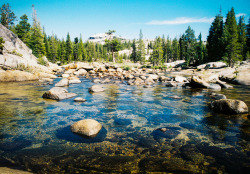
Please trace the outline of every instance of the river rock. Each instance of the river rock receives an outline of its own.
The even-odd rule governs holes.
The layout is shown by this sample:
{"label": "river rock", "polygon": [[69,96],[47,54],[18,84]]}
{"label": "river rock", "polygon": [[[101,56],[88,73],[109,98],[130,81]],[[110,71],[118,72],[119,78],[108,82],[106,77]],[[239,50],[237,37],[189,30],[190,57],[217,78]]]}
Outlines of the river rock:
{"label": "river rock", "polygon": [[138,85],[144,83],[144,79],[143,81],[140,77],[136,77],[136,78],[133,83],[136,85]]}
{"label": "river rock", "polygon": [[80,97],[78,97],[73,100],[76,102],[85,102],[87,100]]}
{"label": "river rock", "polygon": [[196,76],[194,76],[191,78],[191,82],[188,84],[192,87],[203,88],[208,88],[210,85],[206,82],[204,81],[200,78]]}
{"label": "river rock", "polygon": [[222,94],[218,94],[213,92],[213,93],[208,94],[208,96],[209,96],[214,99],[218,100],[223,99],[227,99],[226,96]]}
{"label": "river rock", "polygon": [[82,82],[78,79],[71,79],[73,80],[69,80],[69,84],[77,84]]}
{"label": "river rock", "polygon": [[232,88],[234,87],[225,83],[227,82],[225,82],[218,80],[215,82],[221,86],[221,88]]}
{"label": "river rock", "polygon": [[178,83],[174,81],[169,81],[165,83],[165,86],[168,87],[177,87],[178,85]]}
{"label": "river rock", "polygon": [[71,76],[68,74],[62,74],[63,79],[64,78],[67,78]]}
{"label": "river rock", "polygon": [[100,123],[95,120],[91,119],[84,119],[86,120],[81,120],[77,122],[72,125],[71,126],[71,130],[74,134],[75,133],[85,136],[90,137],[94,137],[98,134],[102,127],[102,125]]}
{"label": "river rock", "polygon": [[57,100],[61,100],[73,97],[74,97],[78,94],[72,93],[68,93],[68,91],[64,88],[59,87],[55,87],[53,88],[48,91],[44,93],[42,97],[45,98]]}
{"label": "river rock", "polygon": [[82,76],[87,74],[87,71],[84,69],[80,69],[77,71],[73,73],[78,76]]}
{"label": "river rock", "polygon": [[69,80],[64,78],[59,81],[59,82],[55,84],[55,87],[60,87],[69,86]]}
{"label": "river rock", "polygon": [[177,82],[183,83],[188,81],[187,78],[180,76],[176,76],[175,79],[176,83]]}
{"label": "river rock", "polygon": [[205,68],[210,69],[216,69],[223,68],[227,66],[226,63],[222,62],[211,62],[197,66],[197,69],[203,69]]}
{"label": "river rock", "polygon": [[103,86],[97,85],[93,85],[93,86],[89,88],[89,92],[92,93],[103,92],[104,90]]}
{"label": "river rock", "polygon": [[209,107],[214,111],[223,113],[228,114],[237,114],[248,113],[248,108],[246,104],[242,101],[241,100],[225,99],[219,99],[221,100],[216,100],[210,103]]}

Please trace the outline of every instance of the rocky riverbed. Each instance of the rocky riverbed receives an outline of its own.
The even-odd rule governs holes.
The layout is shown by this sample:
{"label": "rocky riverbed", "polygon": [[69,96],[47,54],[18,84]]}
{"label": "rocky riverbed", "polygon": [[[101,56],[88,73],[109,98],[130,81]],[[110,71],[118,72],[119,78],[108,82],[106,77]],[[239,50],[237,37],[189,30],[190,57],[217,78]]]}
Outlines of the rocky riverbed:
{"label": "rocky riverbed", "polygon": [[[89,64],[85,74],[77,76],[73,74],[81,69],[65,67],[65,71],[57,79],[28,82],[5,82],[0,84],[1,93],[0,97],[1,113],[1,133],[0,154],[3,159],[22,166],[27,170],[37,173],[101,173],[132,173],[164,172],[205,173],[213,172],[234,173],[243,173],[249,170],[249,118],[248,113],[235,115],[214,112],[209,109],[209,103],[216,100],[212,97],[224,96],[231,99],[244,101],[250,107],[249,87],[245,86],[230,84],[233,88],[223,88],[217,89],[205,88],[194,88],[187,85],[190,81],[192,76],[183,76],[177,68],[170,73],[164,71],[145,69],[140,70],[143,76],[137,74],[137,68],[128,71],[122,70],[123,79],[116,76],[120,70],[115,67],[108,68],[103,72],[96,71],[92,63],[93,69]],[[71,132],[70,126],[83,119],[95,119],[103,126],[96,137],[90,139]],[[68,83],[64,86],[59,88],[64,88],[69,92],[77,95],[68,99],[56,100],[42,98],[43,94],[55,87],[55,85],[63,79],[78,79],[82,83]],[[96,92],[88,90],[95,85],[100,86],[103,90]],[[77,97],[81,97],[86,102],[77,102],[73,100]],[[165,85],[169,82],[177,84],[171,87]],[[126,75],[135,77],[130,79],[125,77]],[[204,81],[209,84],[217,83],[212,82]]]}

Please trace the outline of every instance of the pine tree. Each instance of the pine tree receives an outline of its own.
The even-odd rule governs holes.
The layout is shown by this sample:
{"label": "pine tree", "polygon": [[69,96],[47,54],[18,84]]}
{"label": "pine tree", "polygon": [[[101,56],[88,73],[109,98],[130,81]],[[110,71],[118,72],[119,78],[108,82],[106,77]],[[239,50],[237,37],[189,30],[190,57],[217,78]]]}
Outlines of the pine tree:
{"label": "pine tree", "polygon": [[5,41],[4,41],[2,37],[0,37],[0,54],[3,54],[3,50]]}
{"label": "pine tree", "polygon": [[248,23],[247,27],[246,25],[247,31],[246,35],[247,39],[247,54],[246,59],[249,59],[250,57],[250,19],[249,17]]}
{"label": "pine tree", "polygon": [[172,60],[172,44],[170,38],[169,40],[169,36],[167,37],[166,50],[166,60],[163,62],[171,62]]}
{"label": "pine tree", "polygon": [[66,58],[69,64],[72,60],[73,50],[72,44],[69,33],[67,34],[66,43]]}
{"label": "pine tree", "polygon": [[52,33],[51,40],[51,61],[55,63],[57,58],[57,47],[55,46],[57,46],[55,38],[53,34]]}
{"label": "pine tree", "polygon": [[31,35],[28,44],[29,46],[32,50],[32,52],[36,57],[40,58],[45,55],[45,49],[44,38],[41,27],[36,15],[36,11],[33,5],[33,17],[32,15],[33,20],[33,24],[31,30]]}
{"label": "pine tree", "polygon": [[28,18],[26,14],[25,14],[20,17],[21,21],[20,20],[19,24],[16,25],[15,30],[17,35],[23,42],[27,44],[29,40],[29,34],[31,33],[29,33],[31,25],[28,22]]}
{"label": "pine tree", "polygon": [[137,62],[138,61],[138,57],[137,52],[136,44],[135,40],[133,40],[132,45],[132,53],[130,57],[130,58],[133,62]]}
{"label": "pine tree", "polygon": [[1,18],[0,19],[1,24],[5,26],[5,27],[9,29],[11,25],[13,25],[16,18],[15,14],[12,11],[10,6],[8,2],[7,4],[3,4],[1,8],[0,9]]}
{"label": "pine tree", "polygon": [[204,47],[202,39],[202,37],[201,32],[198,37],[198,41],[199,41],[197,45],[197,51],[196,49],[197,54],[196,52],[197,58],[197,62],[198,64],[202,64],[204,61],[204,54],[203,50],[204,52]]}
{"label": "pine tree", "polygon": [[163,56],[162,41],[160,37],[157,37],[155,41],[155,43],[153,49],[153,53],[151,57],[150,58],[151,63],[153,63],[153,66],[158,65],[162,62]]}
{"label": "pine tree", "polygon": [[225,48],[224,49],[223,38],[223,28],[224,26],[223,21],[223,17],[220,12],[220,14],[216,16],[209,30],[209,34],[207,38],[207,43],[206,45],[208,53],[208,60],[206,61],[217,61],[221,60],[224,54]]}
{"label": "pine tree", "polygon": [[240,47],[238,41],[238,33],[237,26],[234,9],[232,7],[231,11],[228,12],[225,24],[224,30],[225,48],[225,53],[224,58],[227,62],[229,66],[233,66],[235,62],[241,59],[240,52]]}
{"label": "pine tree", "polygon": [[179,53],[180,55],[179,51],[179,47],[177,38],[175,37],[173,40],[172,44],[173,56],[173,61],[179,60]]}
{"label": "pine tree", "polygon": [[246,57],[247,49],[247,44],[246,29],[246,25],[244,21],[244,16],[240,16],[238,26],[238,40],[240,47],[240,52],[241,56],[245,61]]}
{"label": "pine tree", "polygon": [[74,38],[73,52],[74,61],[77,61],[78,59],[78,44],[79,40],[77,36],[76,38]]}
{"label": "pine tree", "polygon": [[51,60],[50,57],[51,59],[50,45],[48,41],[48,39],[46,34],[44,31],[44,37],[45,51],[45,56],[50,60]]}
{"label": "pine tree", "polygon": [[194,31],[189,25],[188,28],[185,32],[184,42],[185,48],[185,52],[184,52],[186,64],[188,67],[191,64],[196,64],[195,54],[195,50],[196,40]]}
{"label": "pine tree", "polygon": [[144,45],[142,30],[140,30],[139,38],[138,45],[138,58],[141,63],[145,62],[145,43]]}
{"label": "pine tree", "polygon": [[184,34],[180,36],[182,37],[179,38],[179,44],[180,56],[180,60],[185,60],[185,44],[184,39],[185,41],[185,35]]}
{"label": "pine tree", "polygon": [[78,60],[81,62],[83,59],[83,51],[84,47],[83,44],[82,37],[80,34],[80,39],[78,45]]}
{"label": "pine tree", "polygon": [[64,39],[62,39],[61,43],[60,47],[61,45],[61,52],[60,61],[63,63],[67,63],[66,49],[66,41],[65,43]]}
{"label": "pine tree", "polygon": [[95,48],[95,44],[93,42],[89,42],[87,45],[87,55],[88,59],[87,60],[88,62],[92,62],[95,58],[96,52]]}

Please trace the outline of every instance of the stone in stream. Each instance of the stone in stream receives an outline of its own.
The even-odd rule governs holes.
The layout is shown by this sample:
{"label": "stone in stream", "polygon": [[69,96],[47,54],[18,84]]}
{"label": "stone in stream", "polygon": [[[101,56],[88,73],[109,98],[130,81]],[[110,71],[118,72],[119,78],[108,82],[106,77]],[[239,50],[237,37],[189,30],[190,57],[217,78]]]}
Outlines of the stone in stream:
{"label": "stone in stream", "polygon": [[209,107],[214,111],[227,114],[237,114],[248,113],[248,108],[246,104],[243,101],[230,99],[219,99],[221,100],[216,100],[210,103]]}
{"label": "stone in stream", "polygon": [[51,89],[50,90],[45,92],[42,97],[45,98],[57,100],[61,100],[73,97],[74,97],[78,94],[72,93],[68,93],[68,91],[64,88],[59,87],[55,87]]}
{"label": "stone in stream", "polygon": [[90,119],[84,119],[86,120],[81,120],[75,123],[70,127],[72,132],[75,133],[85,136],[90,137],[94,137],[98,134],[102,127],[102,125],[98,122],[96,120]]}
{"label": "stone in stream", "polygon": [[103,86],[98,85],[94,85],[88,89],[90,93],[92,93],[103,92],[104,90]]}
{"label": "stone in stream", "polygon": [[57,84],[56,82],[55,87],[60,87],[69,86],[69,80],[65,78],[61,79]]}
{"label": "stone in stream", "polygon": [[80,97],[78,97],[73,100],[76,102],[85,102],[87,100]]}

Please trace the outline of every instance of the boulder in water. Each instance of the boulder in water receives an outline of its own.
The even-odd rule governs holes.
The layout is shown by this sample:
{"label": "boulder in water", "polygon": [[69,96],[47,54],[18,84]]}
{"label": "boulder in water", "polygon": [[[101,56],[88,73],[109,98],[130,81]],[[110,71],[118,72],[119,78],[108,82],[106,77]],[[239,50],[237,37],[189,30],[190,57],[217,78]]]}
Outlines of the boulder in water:
{"label": "boulder in water", "polygon": [[214,111],[223,113],[228,114],[237,114],[248,113],[248,108],[246,104],[243,101],[230,99],[219,99],[221,100],[216,100],[210,103],[209,107]]}
{"label": "boulder in water", "polygon": [[102,86],[98,85],[93,85],[93,86],[89,88],[89,92],[94,93],[99,92],[103,92],[104,90],[104,88]]}
{"label": "boulder in water", "polygon": [[55,84],[55,87],[58,87],[69,86],[69,80],[64,78],[63,79],[59,81],[59,82]]}
{"label": "boulder in water", "polygon": [[95,120],[91,119],[84,119],[86,120],[81,120],[77,122],[72,125],[71,126],[71,130],[74,134],[75,133],[85,136],[90,137],[94,137],[98,134],[102,127],[102,125],[100,123]]}
{"label": "boulder in water", "polygon": [[61,100],[73,97],[74,97],[78,94],[72,93],[68,93],[68,91],[64,88],[59,87],[55,87],[53,88],[48,91],[44,93],[42,97],[45,98],[57,100]]}

